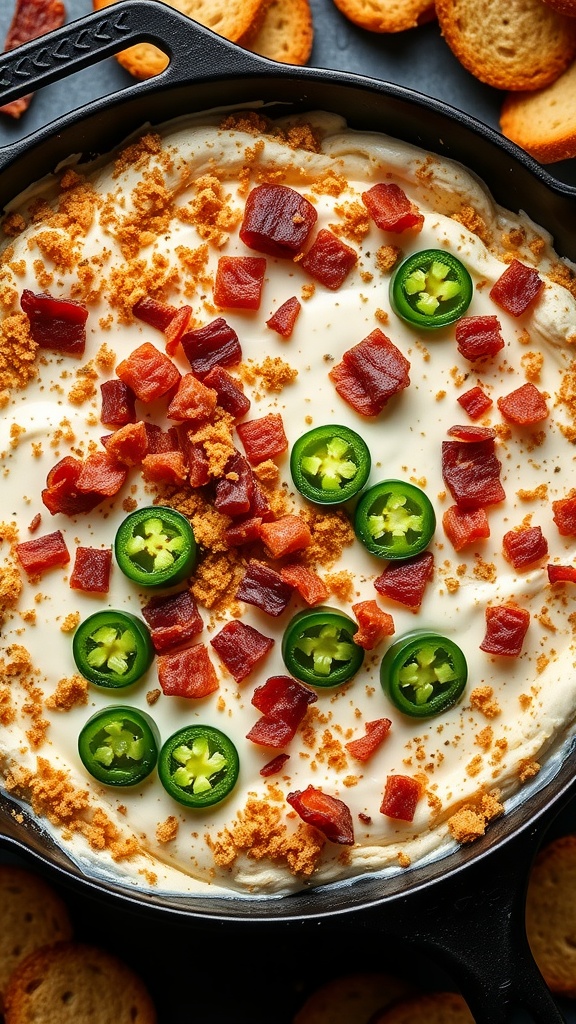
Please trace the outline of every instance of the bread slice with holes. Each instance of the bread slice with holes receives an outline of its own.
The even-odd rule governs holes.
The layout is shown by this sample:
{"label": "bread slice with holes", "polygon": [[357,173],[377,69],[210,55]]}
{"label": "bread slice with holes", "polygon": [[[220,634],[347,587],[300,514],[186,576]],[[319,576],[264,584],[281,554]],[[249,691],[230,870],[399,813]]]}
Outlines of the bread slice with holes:
{"label": "bread slice with holes", "polygon": [[502,133],[542,163],[547,164],[576,157],[576,61],[555,82],[541,90],[531,92],[511,93],[506,97],[501,111],[500,124]]}
{"label": "bread slice with holes", "polygon": [[410,986],[402,980],[386,973],[370,972],[359,972],[331,979],[310,994],[293,1019],[292,1024],[348,1024],[352,1021],[356,1024],[368,1024],[375,1012],[410,992]]}
{"label": "bread slice with holes", "polygon": [[370,1024],[432,1024],[474,1024],[474,1019],[465,1001],[461,995],[450,992],[435,992],[417,996],[397,1003],[373,1017]]}
{"label": "bread slice with holes", "polygon": [[257,54],[279,62],[300,65],[306,64],[310,57],[313,43],[313,20],[309,0],[272,0],[266,5],[260,25],[239,40],[240,44]]}
{"label": "bread slice with holes", "polygon": [[339,11],[351,21],[362,28],[376,33],[394,33],[417,27],[419,25],[434,18],[435,11],[434,0],[333,0]]}
{"label": "bread slice with holes", "polygon": [[555,993],[574,998],[576,993],[576,835],[572,834],[555,839],[540,850],[534,862],[529,879],[526,906],[526,927],[529,943],[535,960],[549,988]]}

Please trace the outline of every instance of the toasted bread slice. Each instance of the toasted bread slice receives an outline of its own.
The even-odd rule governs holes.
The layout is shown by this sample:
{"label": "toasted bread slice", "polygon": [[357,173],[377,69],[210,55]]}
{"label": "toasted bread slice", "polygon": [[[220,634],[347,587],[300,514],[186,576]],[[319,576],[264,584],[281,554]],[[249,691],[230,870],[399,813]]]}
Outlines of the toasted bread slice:
{"label": "toasted bread slice", "polygon": [[436,992],[418,996],[401,1001],[373,1017],[370,1024],[432,1024],[474,1024],[474,1019],[464,999],[460,995],[450,992]]}
{"label": "toasted bread slice", "polygon": [[512,91],[529,91],[541,88],[556,80],[570,64],[576,53],[576,21],[559,14],[541,0],[442,0],[436,0],[436,10],[442,33],[448,45],[465,68],[480,80],[496,88]]}
{"label": "toasted bread slice", "polygon": [[347,975],[328,981],[310,995],[293,1019],[293,1024],[349,1024],[350,1020],[357,1024],[368,1024],[373,1014],[381,1008],[408,994],[409,986],[399,979],[387,974],[374,972],[368,972]]}
{"label": "toasted bread slice", "polygon": [[239,40],[240,44],[260,55],[280,62],[304,66],[310,57],[313,43],[313,20],[309,0],[271,0],[264,11],[261,24]]}
{"label": "toasted bread slice", "polygon": [[500,126],[503,134],[545,165],[576,156],[576,61],[555,82],[541,90],[533,92],[511,93],[505,98],[500,117]]}
{"label": "toasted bread slice", "polygon": [[433,18],[435,14],[434,0],[333,0],[337,7],[350,21],[367,30],[379,33],[394,33],[413,28]]}
{"label": "toasted bread slice", "polygon": [[571,997],[576,997],[576,947],[574,939],[576,932],[576,835],[570,835],[554,840],[542,849],[537,856],[530,874],[526,906],[526,926],[528,938],[535,960],[548,986],[553,992]]}

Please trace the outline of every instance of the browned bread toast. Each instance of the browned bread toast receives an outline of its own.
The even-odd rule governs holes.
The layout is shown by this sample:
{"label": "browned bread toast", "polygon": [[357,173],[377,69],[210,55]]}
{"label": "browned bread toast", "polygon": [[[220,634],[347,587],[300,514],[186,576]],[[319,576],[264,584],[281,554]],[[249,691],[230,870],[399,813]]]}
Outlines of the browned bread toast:
{"label": "browned bread toast", "polygon": [[576,932],[576,835],[570,835],[555,840],[542,849],[537,856],[530,875],[526,907],[526,925],[528,938],[535,960],[549,988],[556,993],[576,998],[576,945],[574,939]]}
{"label": "browned bread toast", "polygon": [[333,0],[337,7],[350,21],[367,30],[380,33],[394,33],[413,28],[434,17],[434,0]]}
{"label": "browned bread toast", "polygon": [[367,1024],[373,1014],[381,1008],[389,1005],[395,1000],[408,994],[409,989],[407,983],[386,974],[368,972],[341,976],[327,982],[312,993],[294,1017],[293,1024],[348,1024],[352,1021],[356,1024]]}
{"label": "browned bread toast", "polygon": [[505,100],[501,111],[500,126],[504,135],[516,143],[542,163],[552,163],[576,156],[576,61],[555,82],[540,90],[532,92],[510,93]]}
{"label": "browned bread toast", "polygon": [[301,65],[305,65],[311,55],[313,40],[313,21],[309,0],[272,0],[266,6],[261,25],[239,40],[240,44],[260,55],[280,62]]}
{"label": "browned bread toast", "polygon": [[468,1007],[462,996],[451,992],[436,992],[418,996],[401,1001],[373,1017],[369,1024],[474,1024],[474,1020]]}

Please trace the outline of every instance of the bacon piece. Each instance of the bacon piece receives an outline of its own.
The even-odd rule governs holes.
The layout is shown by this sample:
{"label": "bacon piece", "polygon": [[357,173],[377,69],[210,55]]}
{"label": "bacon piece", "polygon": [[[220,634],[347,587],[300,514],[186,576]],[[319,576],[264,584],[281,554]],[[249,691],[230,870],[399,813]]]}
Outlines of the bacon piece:
{"label": "bacon piece", "polygon": [[552,502],[553,519],[557,526],[560,534],[564,536],[576,536],[576,494]]}
{"label": "bacon piece", "polygon": [[78,546],[76,549],[74,566],[69,581],[70,588],[90,593],[104,594],[109,592],[109,588],[112,557],[112,552],[110,548],[106,549]]}
{"label": "bacon piece", "polygon": [[132,313],[136,318],[162,332],[164,332],[178,311],[176,307],[165,303],[150,297],[145,296],[138,300],[132,308]]}
{"label": "bacon piece", "polygon": [[89,312],[81,305],[74,301],[55,298],[45,293],[35,294],[26,288],[21,295],[20,304],[29,321],[32,338],[40,347],[55,350],[68,355],[82,356],[85,350],[86,336],[85,326]]}
{"label": "bacon piece", "polygon": [[293,296],[287,300],[279,307],[275,311],[266,322],[267,327],[286,339],[290,337],[292,333],[297,319],[301,310],[301,304],[297,297]]}
{"label": "bacon piece", "polygon": [[373,650],[385,637],[394,634],[395,626],[392,616],[380,608],[374,599],[359,602],[351,606],[358,623],[358,630],[353,637],[354,642],[366,650]]}
{"label": "bacon piece", "polygon": [[479,540],[484,539],[490,536],[490,528],[487,513],[483,507],[469,511],[462,510],[456,505],[452,505],[443,513],[443,527],[446,534],[455,551],[459,551]]}
{"label": "bacon piece", "polygon": [[237,599],[260,608],[265,613],[275,617],[280,615],[286,608],[290,601],[292,589],[277,572],[265,564],[252,559],[244,576],[241,581],[236,594]]}
{"label": "bacon piece", "polygon": [[249,398],[245,395],[238,382],[220,365],[216,365],[202,378],[205,386],[214,390],[217,395],[217,404],[237,419],[246,414],[250,408],[251,403]]}
{"label": "bacon piece", "polygon": [[339,289],[348,275],[356,264],[358,257],[356,251],[344,243],[328,229],[320,229],[312,245],[300,262],[302,269],[312,277],[331,290]]}
{"label": "bacon piece", "polygon": [[254,187],[246,199],[244,216],[239,232],[240,238],[248,248],[280,258],[293,258],[304,246],[317,220],[317,213],[313,205],[303,196],[295,190],[284,185],[267,184]]}
{"label": "bacon piece", "polygon": [[36,513],[32,519],[28,527],[28,531],[33,534],[39,527],[41,525],[42,517],[41,513]]}
{"label": "bacon piece", "polygon": [[401,604],[413,611],[417,611],[422,602],[426,586],[433,574],[434,560],[432,553],[424,552],[412,558],[388,564],[382,573],[374,582],[374,586],[380,594]]}
{"label": "bacon piece", "polygon": [[370,722],[367,722],[365,726],[365,735],[349,742],[344,745],[351,756],[357,760],[364,762],[368,761],[374,754],[388,734],[392,724],[390,719],[384,718]]}
{"label": "bacon piece", "polygon": [[181,451],[169,451],[169,452],[147,455],[142,462],[142,477],[147,482],[178,486],[188,479],[189,471],[184,456]]}
{"label": "bacon piece", "polygon": [[548,415],[548,409],[544,397],[534,384],[528,382],[506,396],[497,399],[497,404],[503,416],[510,422],[520,425],[529,425],[543,421]]}
{"label": "bacon piece", "polygon": [[527,266],[514,259],[495,283],[489,293],[493,301],[512,316],[517,317],[521,316],[537,298],[544,287],[544,283],[535,269]]}
{"label": "bacon piece", "polygon": [[537,526],[508,531],[503,537],[503,552],[507,560],[518,570],[522,570],[545,557],[548,553],[548,544],[542,533],[541,527]]}
{"label": "bacon piece", "polygon": [[135,466],[141,464],[148,451],[148,437],[143,420],[136,423],[130,423],[120,428],[106,438],[105,445],[106,451],[110,457],[127,466]]}
{"label": "bacon piece", "polygon": [[254,489],[253,474],[247,462],[239,452],[235,452],[226,463],[223,476],[216,481],[214,507],[221,513],[232,517],[239,516],[244,516],[252,512],[252,504]]}
{"label": "bacon piece", "polygon": [[421,789],[419,783],[411,777],[400,775],[389,775],[386,780],[383,798],[380,808],[380,812],[388,817],[409,822],[413,820],[417,804],[421,794]]}
{"label": "bacon piece", "polygon": [[119,463],[106,452],[97,452],[88,456],[84,461],[79,475],[76,481],[76,488],[81,493],[99,494],[103,497],[111,497],[117,494],[125,482],[128,472],[127,467]]}
{"label": "bacon piece", "polygon": [[266,269],[266,260],[261,257],[221,256],[218,261],[214,289],[214,301],[217,306],[227,309],[241,309],[258,310],[260,306],[262,291]]}
{"label": "bacon piece", "polygon": [[268,459],[272,459],[286,451],[288,447],[288,440],[285,433],[281,414],[275,413],[269,413],[263,417],[238,424],[236,428],[245,449],[248,460],[252,465],[256,465]]}
{"label": "bacon piece", "polygon": [[283,747],[293,739],[294,731],[289,723],[280,719],[276,719],[266,715],[262,715],[246,735],[246,738],[255,744],[268,747],[279,748]]}
{"label": "bacon piece", "polygon": [[289,514],[281,517],[275,521],[262,524],[260,531],[261,538],[266,546],[267,552],[272,558],[280,558],[308,547],[312,542],[312,535],[308,526],[300,516]]}
{"label": "bacon piece", "polygon": [[46,535],[16,544],[16,553],[19,561],[27,575],[34,577],[53,567],[62,567],[68,564],[70,557],[62,532],[58,530]]}
{"label": "bacon piece", "polygon": [[60,513],[70,516],[90,511],[103,500],[101,495],[92,493],[80,493],[77,488],[77,482],[82,470],[82,462],[71,456],[66,456],[49,471],[47,479],[47,486],[41,493],[42,501],[52,515]]}
{"label": "bacon piece", "polygon": [[239,364],[242,358],[242,351],[237,334],[224,318],[220,317],[203,327],[194,329],[186,332],[181,339],[182,348],[195,376],[202,380],[216,365],[225,366],[231,366]]}
{"label": "bacon piece", "polygon": [[217,395],[214,390],[206,386],[191,373],[186,373],[180,380],[177,390],[168,407],[167,414],[169,418],[181,421],[187,420],[194,424],[212,418],[217,402]]}
{"label": "bacon piece", "polygon": [[[4,44],[4,51],[7,52],[23,44],[60,27],[64,24],[66,13],[64,5],[60,0],[16,0],[16,5],[13,17]],[[17,119],[26,111],[29,106],[34,94],[31,93],[0,107],[1,112]]]}
{"label": "bacon piece", "polygon": [[260,769],[260,775],[264,777],[269,777],[279,773],[291,756],[285,753],[280,753]]}
{"label": "bacon piece", "polygon": [[180,308],[165,329],[164,333],[166,338],[166,351],[168,355],[172,356],[176,351],[183,335],[186,332],[192,318],[192,306],[187,305]]}
{"label": "bacon piece", "polygon": [[158,425],[144,421],[144,426],[146,431],[148,447],[148,454],[157,454],[175,450],[175,445],[173,437],[169,431],[165,431]]}
{"label": "bacon piece", "polygon": [[501,325],[497,316],[491,315],[487,316],[473,316],[463,317],[456,323],[455,334],[458,351],[466,358],[471,361],[494,355],[504,347],[505,343],[501,333]]}
{"label": "bacon piece", "polygon": [[490,427],[484,427],[477,425],[456,425],[449,428],[447,432],[449,435],[463,441],[470,442],[494,439],[497,435],[495,429]]}
{"label": "bacon piece", "polygon": [[442,443],[442,472],[444,481],[459,508],[468,511],[498,503],[505,499],[505,493],[500,480],[501,464],[495,453],[495,445],[492,439],[477,442],[455,441],[446,441]]}
{"label": "bacon piece", "polygon": [[100,384],[102,402],[101,409],[101,422],[107,425],[119,427],[136,421],[135,402],[135,395],[130,387],[118,379],[112,379]]}
{"label": "bacon piece", "polygon": [[253,627],[239,620],[231,620],[216,635],[211,638],[210,643],[229,672],[238,683],[248,676],[253,669],[266,655],[274,645],[274,640],[266,636]]}
{"label": "bacon piece", "polygon": [[130,355],[117,366],[116,371],[118,377],[133,390],[138,399],[144,402],[150,403],[161,397],[178,385],[180,374],[177,368],[167,356],[150,343],[146,342],[133,351]]}
{"label": "bacon piece", "polygon": [[493,405],[493,401],[478,385],[456,398],[458,402],[472,420],[476,420],[486,413],[489,408]]}
{"label": "bacon piece", "polygon": [[228,548],[235,548],[250,543],[254,543],[260,539],[260,530],[262,523],[262,517],[249,516],[244,519],[235,522],[224,530],[223,539]]}
{"label": "bacon piece", "polygon": [[518,607],[514,605],[493,605],[486,608],[486,634],[479,648],[486,653],[508,657],[518,657],[521,653],[523,644],[530,622],[530,613],[527,609]]}
{"label": "bacon piece", "polygon": [[203,621],[193,596],[189,590],[184,590],[179,593],[153,598],[142,607],[142,614],[150,629],[151,637],[155,649],[158,653],[162,653],[174,647],[180,646],[197,636],[203,630]]}
{"label": "bacon piece", "polygon": [[207,648],[202,644],[197,644],[183,650],[159,655],[157,659],[157,665],[158,677],[163,693],[168,696],[175,696],[191,699],[197,699],[205,697],[217,690],[219,686],[217,675],[210,659]]}
{"label": "bacon piece", "polygon": [[296,811],[303,821],[317,829],[331,842],[341,845],[353,845],[354,841],[353,823],[351,813],[348,807],[344,802],[310,785],[303,791],[295,791],[287,795],[286,800]]}
{"label": "bacon piece", "polygon": [[569,582],[576,582],[576,566],[572,565],[566,565],[548,564],[546,567],[550,584]]}
{"label": "bacon piece", "polygon": [[283,580],[290,586],[296,589],[304,601],[310,606],[321,603],[327,599],[329,595],[328,588],[322,579],[314,572],[304,566],[295,564],[286,566],[280,570],[280,574]]}
{"label": "bacon piece", "polygon": [[410,201],[403,189],[395,183],[378,183],[362,194],[362,200],[374,222],[380,229],[395,233],[401,233],[409,228],[420,232],[424,222],[424,217],[419,211],[416,205]]}
{"label": "bacon piece", "polygon": [[410,364],[401,352],[380,329],[377,328],[358,344],[344,353],[342,362],[333,367],[328,376],[334,382],[337,393],[358,413],[368,417],[378,415],[392,396],[408,386],[410,382],[409,374]]}
{"label": "bacon piece", "polygon": [[259,745],[281,747],[292,740],[310,704],[317,700],[316,694],[289,676],[275,676],[270,678],[261,686],[256,688],[251,702],[263,715],[249,731],[246,738]]}

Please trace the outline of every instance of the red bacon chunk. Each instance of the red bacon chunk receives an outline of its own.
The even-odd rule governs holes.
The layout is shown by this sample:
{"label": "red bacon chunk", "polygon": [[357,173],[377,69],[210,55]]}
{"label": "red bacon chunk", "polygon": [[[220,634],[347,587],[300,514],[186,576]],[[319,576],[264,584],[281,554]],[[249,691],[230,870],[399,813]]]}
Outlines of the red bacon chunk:
{"label": "red bacon chunk", "polygon": [[167,354],[171,356],[175,353],[181,340],[189,325],[192,317],[192,307],[187,305],[182,307],[178,310],[165,329],[166,347]]}
{"label": "red bacon chunk", "polygon": [[274,645],[274,640],[266,636],[253,627],[239,620],[231,620],[209,641],[226,668],[238,683],[248,676],[253,669],[266,655]]}
{"label": "red bacon chunk", "polygon": [[576,536],[576,494],[552,502],[553,519],[557,526],[560,534],[564,536]]}
{"label": "red bacon chunk", "polygon": [[489,439],[477,442],[455,441],[446,441],[442,443],[442,471],[444,481],[459,508],[468,511],[498,503],[506,498],[500,479],[501,464],[496,455],[494,441]]}
{"label": "red bacon chunk", "polygon": [[548,408],[544,397],[534,384],[528,382],[506,396],[499,398],[497,404],[503,416],[510,422],[520,425],[529,425],[543,421],[548,415]]}
{"label": "red bacon chunk", "polygon": [[177,308],[173,306],[150,297],[141,297],[132,308],[132,313],[136,318],[162,332],[164,332],[177,312]]}
{"label": "red bacon chunk", "polygon": [[217,690],[219,685],[216,673],[208,654],[207,648],[202,644],[197,644],[181,651],[158,655],[157,661],[158,677],[163,693],[168,696],[196,699],[205,697]]}
{"label": "red bacon chunk", "polygon": [[27,575],[34,577],[49,569],[56,567],[62,567],[68,564],[70,557],[62,532],[58,530],[49,534],[16,544],[16,553],[19,561]]}
{"label": "red bacon chunk", "polygon": [[130,387],[118,379],[113,379],[100,384],[102,401],[101,410],[101,422],[108,425],[119,427],[136,421],[135,402],[135,395]]}
{"label": "red bacon chunk", "polygon": [[283,185],[260,185],[253,189],[247,197],[243,221],[239,233],[241,239],[248,248],[280,258],[292,258],[302,250],[317,219],[317,213],[313,205],[304,197],[293,189]]}
{"label": "red bacon chunk", "polygon": [[128,472],[127,467],[119,463],[106,452],[97,452],[88,456],[84,461],[79,475],[76,481],[76,488],[81,493],[97,494],[103,497],[111,497],[117,494],[125,482]]}
{"label": "red bacon chunk", "polygon": [[458,402],[472,420],[478,419],[486,413],[489,408],[493,405],[493,401],[478,385],[456,398]]}
{"label": "red bacon chunk", "polygon": [[296,589],[304,601],[310,606],[316,605],[328,599],[329,593],[328,588],[324,582],[316,573],[304,566],[298,565],[290,565],[282,568],[280,572],[282,579],[290,586]]}
{"label": "red bacon chunk", "polygon": [[281,517],[275,521],[262,524],[260,532],[261,538],[266,546],[267,552],[272,558],[280,558],[308,547],[312,542],[312,535],[308,526],[300,516],[289,514]]}
{"label": "red bacon chunk", "polygon": [[348,807],[344,802],[309,785],[306,790],[289,793],[286,798],[288,802],[305,822],[319,830],[329,841],[341,845],[353,845],[354,841],[353,823],[351,813]]}
{"label": "red bacon chunk", "polygon": [[290,337],[292,333],[297,319],[301,310],[301,304],[297,297],[294,296],[285,301],[271,316],[266,322],[267,327],[286,339]]}
{"label": "red bacon chunk", "polygon": [[228,548],[234,548],[242,546],[246,544],[254,543],[260,539],[260,530],[262,523],[262,517],[248,516],[246,518],[235,522],[224,530],[223,537],[225,543]]}
{"label": "red bacon chunk", "polygon": [[390,398],[408,386],[410,382],[409,374],[410,364],[400,351],[380,329],[377,328],[358,344],[344,353],[342,362],[333,367],[329,374],[338,394],[359,414],[368,417],[378,415],[385,406]]}
{"label": "red bacon chunk", "polygon": [[142,477],[147,482],[179,486],[188,478],[189,472],[184,456],[181,451],[171,451],[162,453],[147,455],[142,462]]}
{"label": "red bacon chunk", "polygon": [[501,324],[496,316],[491,315],[487,316],[471,316],[461,318],[456,325],[455,334],[458,351],[466,358],[471,361],[494,355],[503,348],[505,343],[501,333]]}
{"label": "red bacon chunk", "polygon": [[217,401],[217,395],[214,390],[206,386],[191,373],[186,373],[180,380],[177,390],[168,407],[167,414],[170,419],[195,423],[210,419],[216,407]]}
{"label": "red bacon chunk", "polygon": [[486,634],[479,648],[486,653],[508,657],[518,657],[521,653],[523,644],[530,622],[530,612],[526,609],[511,605],[494,605],[486,608]]}
{"label": "red bacon chunk", "polygon": [[537,298],[543,288],[544,284],[536,269],[529,267],[514,259],[493,286],[489,294],[493,301],[512,316],[517,317],[521,316]]}
{"label": "red bacon chunk", "polygon": [[[17,0],[14,14],[5,40],[4,47],[5,52],[36,38],[63,25],[66,18],[66,10],[61,0]],[[31,93],[0,107],[1,112],[17,119],[26,111],[29,106],[34,94]]]}
{"label": "red bacon chunk", "polygon": [[375,589],[382,595],[397,602],[414,611],[418,609],[422,602],[426,586],[433,574],[434,560],[432,553],[424,552],[412,558],[388,564],[382,573],[374,582]]}
{"label": "red bacon chunk", "polygon": [[263,563],[252,559],[235,595],[240,600],[257,607],[267,614],[276,617],[283,613],[290,601],[292,589],[275,570]]}
{"label": "red bacon chunk", "polygon": [[152,598],[142,609],[142,614],[149,627],[154,648],[158,653],[162,653],[174,647],[180,646],[197,636],[203,630],[203,621],[193,596],[189,590],[185,590],[178,593],[160,597]]}
{"label": "red bacon chunk", "polygon": [[253,474],[247,462],[237,451],[227,462],[223,474],[216,482],[214,506],[221,513],[233,517],[246,515],[252,511],[252,505],[254,490]]}
{"label": "red bacon chunk", "polygon": [[214,287],[214,301],[217,306],[226,309],[233,308],[259,310],[266,267],[266,259],[259,257],[223,256],[219,257]]}
{"label": "red bacon chunk", "polygon": [[424,217],[419,211],[415,204],[410,201],[401,187],[394,183],[378,183],[362,194],[362,200],[374,222],[380,229],[395,233],[401,233],[409,228],[420,232],[424,222]]}
{"label": "red bacon chunk", "polygon": [[477,425],[456,425],[449,428],[447,432],[449,435],[463,441],[471,442],[494,439],[497,435],[495,429],[490,427],[484,427]]}
{"label": "red bacon chunk", "polygon": [[294,731],[289,723],[281,719],[277,719],[263,714],[246,735],[246,738],[255,744],[268,747],[279,748],[283,747],[293,739]]}
{"label": "red bacon chunk", "polygon": [[109,587],[112,557],[111,548],[103,549],[80,546],[76,548],[74,567],[70,576],[69,584],[71,588],[89,593],[96,593],[103,594],[108,593]]}
{"label": "red bacon chunk", "polygon": [[382,718],[371,722],[367,722],[365,728],[365,735],[349,742],[344,745],[351,756],[357,760],[364,762],[368,761],[374,754],[388,734],[392,724],[390,720],[386,718]]}
{"label": "red bacon chunk", "polygon": [[339,289],[348,275],[356,264],[358,256],[355,250],[348,246],[329,230],[321,228],[309,250],[300,262],[302,269],[312,277],[331,290]]}
{"label": "red bacon chunk", "polygon": [[231,366],[239,364],[242,358],[242,351],[237,334],[224,318],[220,317],[201,328],[194,329],[186,332],[181,339],[182,348],[195,376],[202,380],[216,365],[225,366]]}
{"label": "red bacon chunk", "polygon": [[453,505],[443,513],[443,527],[446,534],[455,551],[459,551],[479,540],[484,539],[490,536],[490,528],[487,514],[485,508],[480,508],[469,511],[462,510],[457,505]]}
{"label": "red bacon chunk", "polygon": [[161,397],[179,384],[180,374],[177,368],[167,356],[150,343],[146,342],[133,351],[130,355],[117,366],[116,371],[118,377],[133,390],[138,399],[144,402],[150,403]]}
{"label": "red bacon chunk", "polygon": [[20,301],[22,309],[29,319],[32,338],[40,347],[55,350],[69,355],[82,356],[85,350],[86,336],[85,326],[89,312],[77,302],[55,298],[47,294],[34,294],[30,289],[24,289]]}
{"label": "red bacon chunk", "polygon": [[120,428],[106,438],[104,444],[107,452],[110,457],[127,466],[135,466],[141,464],[148,451],[148,437],[144,422],[139,421],[135,423],[130,423]]}
{"label": "red bacon chunk", "polygon": [[358,623],[358,629],[353,638],[354,642],[366,650],[373,650],[385,637],[394,634],[395,626],[392,616],[380,608],[375,600],[366,600],[352,605],[352,610]]}
{"label": "red bacon chunk", "polygon": [[236,428],[245,449],[247,458],[252,465],[257,465],[265,460],[272,459],[286,451],[288,447],[288,440],[285,433],[281,414],[275,413],[270,413],[265,416],[255,420],[251,420],[238,424]]}
{"label": "red bacon chunk", "polygon": [[102,499],[102,495],[91,493],[81,493],[77,488],[77,482],[82,470],[82,462],[71,456],[66,456],[49,471],[47,479],[47,486],[41,493],[42,501],[52,515],[59,513],[71,516],[91,511]]}
{"label": "red bacon chunk", "polygon": [[292,740],[310,704],[317,700],[316,694],[289,676],[275,676],[270,678],[261,686],[256,688],[251,702],[263,715],[249,731],[246,738],[259,745],[281,747]]}
{"label": "red bacon chunk", "polygon": [[146,431],[148,448],[148,454],[157,454],[175,450],[175,443],[173,437],[170,432],[164,430],[158,425],[144,421],[144,426]]}
{"label": "red bacon chunk", "polygon": [[260,770],[260,775],[264,777],[269,777],[279,773],[291,756],[285,753],[281,753],[265,764]]}
{"label": "red bacon chunk", "polygon": [[380,812],[388,817],[409,822],[413,821],[417,804],[421,794],[420,784],[411,777],[400,775],[392,775],[387,777]]}
{"label": "red bacon chunk", "polygon": [[251,404],[250,399],[245,395],[238,382],[221,365],[215,365],[204,377],[203,382],[205,386],[215,391],[217,395],[217,404],[237,419],[248,412]]}
{"label": "red bacon chunk", "polygon": [[508,531],[503,537],[503,551],[506,558],[516,570],[522,570],[545,557],[548,553],[548,544],[542,533],[541,527],[537,526]]}
{"label": "red bacon chunk", "polygon": [[548,564],[546,567],[550,584],[569,582],[576,582],[576,566],[572,565],[566,565]]}

